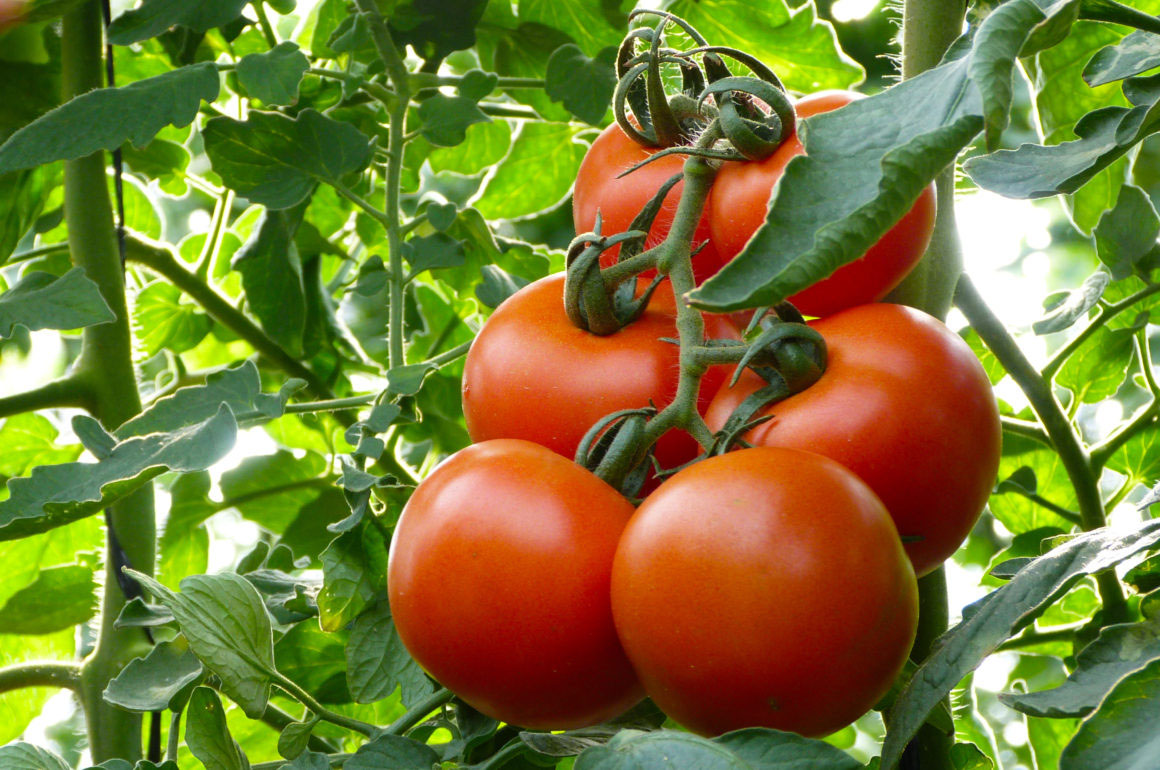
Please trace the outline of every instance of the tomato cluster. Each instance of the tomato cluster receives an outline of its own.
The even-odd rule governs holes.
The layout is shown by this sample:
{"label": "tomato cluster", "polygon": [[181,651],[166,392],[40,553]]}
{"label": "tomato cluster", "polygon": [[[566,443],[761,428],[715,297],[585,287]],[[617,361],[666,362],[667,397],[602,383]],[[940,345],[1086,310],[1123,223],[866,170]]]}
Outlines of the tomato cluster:
{"label": "tomato cluster", "polygon": [[[768,408],[742,438],[750,447],[702,459],[700,445],[679,429],[664,434],[652,449],[661,468],[683,468],[662,482],[653,478],[638,509],[594,473],[571,460],[591,426],[611,412],[670,404],[690,366],[677,344],[678,301],[665,280],[642,315],[612,334],[599,336],[577,327],[565,308],[565,277],[546,277],[512,295],[484,325],[464,364],[463,408],[473,445],[444,462],[416,490],[399,521],[391,549],[387,589],[402,642],[424,668],[481,712],[521,726],[554,730],[591,725],[618,714],[646,694],[682,725],[708,735],[758,725],[822,736],[857,719],[890,689],[909,653],[917,625],[917,577],[934,569],[958,547],[981,512],[998,467],[1000,422],[988,379],[967,345],[938,321],[910,308],[873,303],[897,284],[924,253],[933,220],[933,195],[928,189],[895,228],[863,258],[796,296],[808,314],[825,316],[811,324],[828,349],[828,366],[814,384]],[[714,183],[695,237],[711,241],[698,255],[701,279],[737,253],[761,222],[771,189],[801,144],[792,136],[768,160],[725,164]],[[679,158],[664,158],[619,181],[615,174],[649,155],[613,126],[595,142],[576,183],[577,229],[590,232],[600,209],[606,234],[628,227],[637,211],[680,166]],[[701,379],[695,404],[711,430],[720,431],[741,403],[769,382],[751,369],[729,384],[730,366],[709,366]],[[841,106],[853,96],[829,93],[798,102],[801,117]],[[704,316],[707,339],[742,339],[725,317]],[[650,239],[660,240],[671,226],[676,197],[655,219]]]}

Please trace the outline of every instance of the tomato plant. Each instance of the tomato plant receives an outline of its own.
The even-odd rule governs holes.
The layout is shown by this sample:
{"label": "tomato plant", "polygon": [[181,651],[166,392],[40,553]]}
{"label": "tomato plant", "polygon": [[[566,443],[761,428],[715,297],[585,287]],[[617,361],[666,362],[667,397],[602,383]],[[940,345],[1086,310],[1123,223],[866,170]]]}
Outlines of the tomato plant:
{"label": "tomato plant", "polygon": [[650,495],[632,518],[617,549],[612,576],[612,603],[617,630],[647,692],[665,711],[688,728],[711,735],[749,726],[767,726],[808,735],[825,735],[847,725],[870,708],[889,689],[909,653],[918,615],[915,577],[886,509],[869,488],[842,466],[817,454],[787,449],[754,448],[712,458],[679,472]]}
{"label": "tomato plant", "polygon": [[[826,316],[847,308],[879,300],[901,282],[922,257],[930,240],[935,218],[935,193],[933,185],[924,189],[911,209],[860,259],[841,267],[833,274],[789,298],[804,314],[815,316]],[[706,208],[710,239],[724,264],[737,255],[765,219],[770,195],[791,160],[806,152],[796,133],[763,161],[726,163],[717,175]],[[794,105],[799,120],[840,108],[860,97],[857,93],[846,91],[826,91],[804,97]]]}
{"label": "tomato plant", "polygon": [[[826,339],[829,367],[816,384],[769,409],[771,420],[753,429],[746,437],[755,444],[808,450],[830,457],[855,472],[876,492],[891,513],[919,576],[930,572],[955,551],[969,533],[990,495],[999,463],[1000,427],[997,406],[986,374],[967,344],[941,323],[920,311],[892,304],[872,304],[854,308],[810,324]],[[746,372],[735,387],[720,390],[706,415],[711,427],[720,427],[745,397],[765,384],[757,375]]]}
{"label": "tomato plant", "polygon": [[613,627],[609,598],[611,564],[620,533],[634,511],[616,491],[584,469],[534,443],[506,439],[478,443],[449,458],[415,490],[401,516],[391,548],[388,578],[392,616],[405,646],[424,668],[481,712],[513,724],[538,729],[560,729],[591,725],[619,714],[643,696]]}
{"label": "tomato plant", "polygon": [[[661,339],[677,337],[675,300],[669,282],[662,283],[641,318],[605,338],[575,327],[565,313],[563,301],[564,276],[556,275],[539,280],[514,294],[486,322],[466,359],[463,380],[463,408],[468,430],[475,442],[499,438],[518,438],[541,444],[570,459],[589,428],[608,413],[654,404],[661,408],[672,401],[678,386],[680,347]],[[656,447],[656,456],[662,467],[672,468],[694,458],[699,451],[695,439],[675,430],[665,435]],[[728,375],[727,368],[719,366],[709,369],[700,388],[699,406],[703,410]],[[709,338],[737,337],[736,330],[724,316],[707,316]]]}

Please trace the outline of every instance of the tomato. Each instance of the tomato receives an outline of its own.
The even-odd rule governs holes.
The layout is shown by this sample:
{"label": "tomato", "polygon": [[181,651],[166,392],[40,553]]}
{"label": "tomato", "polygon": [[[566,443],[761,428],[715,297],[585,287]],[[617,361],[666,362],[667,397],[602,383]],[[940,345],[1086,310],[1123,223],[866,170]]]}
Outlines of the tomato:
{"label": "tomato", "polygon": [[[564,275],[552,275],[528,285],[504,302],[483,326],[466,359],[462,387],[464,413],[469,434],[474,441],[515,437],[539,443],[571,459],[584,435],[597,420],[617,410],[643,408],[651,401],[659,408],[669,404],[676,393],[679,376],[679,347],[660,338],[677,338],[675,301],[668,281],[658,289],[641,319],[604,338],[575,327],[569,320],[563,306]],[[698,443],[682,431],[670,431],[657,444],[656,455],[663,468],[676,467],[698,455]],[[702,380],[699,406],[703,410],[730,373],[729,367],[713,367]],[[724,316],[705,316],[710,337],[737,337],[737,331]]]}
{"label": "tomato", "polygon": [[612,574],[612,606],[618,634],[647,692],[667,714],[695,732],[711,735],[750,726],[766,726],[817,737],[844,727],[873,706],[889,689],[909,654],[917,624],[917,588],[914,574],[886,510],[869,488],[839,464],[810,452],[756,447],[711,458],[680,471],[646,499],[625,529],[615,556]]}
{"label": "tomato", "polygon": [[644,695],[614,631],[609,598],[611,564],[620,533],[633,512],[632,505],[592,473],[536,444],[511,439],[475,444],[450,457],[420,484],[401,515],[390,549],[388,583],[391,612],[404,645],[421,666],[476,709],[504,722],[536,729],[576,728],[604,721],[632,706]]}
{"label": "tomato", "polygon": [[[996,477],[1000,452],[1001,430],[996,402],[984,369],[965,342],[935,318],[914,309],[892,304],[867,304],[810,324],[826,339],[829,359],[827,370],[816,384],[765,411],[774,418],[750,431],[745,438],[753,444],[810,450],[832,458],[856,473],[874,490],[890,511],[917,573],[924,576],[950,556],[965,539],[986,503]],[[720,390],[705,416],[710,427],[718,430],[744,398],[766,382],[748,370],[735,387]]]}
{"label": "tomato", "polygon": [[[615,122],[600,134],[587,153],[579,169],[574,189],[573,206],[574,221],[577,233],[591,232],[594,228],[597,211],[602,217],[602,234],[609,235],[626,231],[633,220],[666,181],[674,175],[682,172],[685,156],[675,155],[664,157],[641,168],[622,178],[617,178],[619,174],[653,154],[656,150],[638,145]],[[683,182],[679,182],[668,194],[650,230],[646,245],[650,248],[660,243],[668,233],[679,203]],[[698,284],[720,270],[721,260],[711,244],[693,258],[694,273]],[[693,246],[709,240],[710,234],[706,220],[703,216],[693,236]],[[619,250],[618,246],[604,253],[601,265],[608,266],[615,263]]]}
{"label": "tomato", "polygon": [[[879,300],[898,284],[921,259],[929,243],[935,219],[935,193],[932,185],[923,191],[910,211],[861,258],[840,268],[833,275],[788,298],[806,315],[826,316],[847,308]],[[727,162],[719,170],[706,205],[711,240],[723,263],[733,259],[742,249],[766,218],[770,194],[790,161],[805,151],[795,132],[770,158],[756,162]],[[853,92],[827,91],[805,97],[794,106],[799,120],[839,108],[861,96]]]}

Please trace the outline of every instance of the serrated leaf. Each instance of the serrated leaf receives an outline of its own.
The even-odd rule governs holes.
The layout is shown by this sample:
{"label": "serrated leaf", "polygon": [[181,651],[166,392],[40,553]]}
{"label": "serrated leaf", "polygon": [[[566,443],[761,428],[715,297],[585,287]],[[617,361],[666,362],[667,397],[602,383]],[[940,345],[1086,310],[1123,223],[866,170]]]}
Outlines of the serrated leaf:
{"label": "serrated leaf", "polygon": [[176,287],[164,280],[157,280],[138,293],[134,301],[133,325],[147,355],[152,356],[167,349],[177,354],[188,351],[195,347],[206,337],[213,325],[211,319]]}
{"label": "serrated leaf", "polygon": [[1160,39],[1153,33],[1141,30],[1132,33],[1122,40],[1119,44],[1102,49],[1088,62],[1083,72],[1083,79],[1090,86],[1094,87],[1104,85],[1138,75],[1160,66]]}
{"label": "serrated leaf", "polygon": [[1103,770],[1134,770],[1148,767],[1154,763],[1160,749],[1160,735],[1153,729],[1160,716],[1160,661],[1154,661],[1146,667],[1122,679],[1100,704],[1098,711],[1084,721],[1061,755],[1060,770],[1087,770],[1094,767]]}
{"label": "serrated leaf", "polygon": [[1124,185],[1120,190],[1118,199],[1114,208],[1104,213],[1094,231],[1097,256],[1117,280],[1125,278],[1135,272],[1146,274],[1153,265],[1144,264],[1146,259],[1154,253],[1160,233],[1160,216],[1144,191],[1132,185]]}
{"label": "serrated leaf", "polygon": [[343,765],[348,770],[380,770],[388,767],[394,770],[428,770],[439,762],[439,758],[434,749],[418,741],[400,736],[384,734],[361,746]]}
{"label": "serrated leaf", "polygon": [[306,297],[302,265],[294,237],[300,225],[305,205],[286,210],[267,210],[263,212],[251,236],[235,254],[230,267],[240,273],[248,305],[266,332],[292,354],[301,356],[306,322]]}
{"label": "serrated leaf", "polygon": [[275,209],[288,208],[304,200],[317,182],[338,183],[344,175],[363,170],[370,161],[371,145],[369,138],[351,124],[335,120],[308,108],[292,119],[277,113],[251,112],[245,122],[226,117],[211,118],[203,130],[206,150],[214,169],[227,185],[253,202]]}
{"label": "serrated leaf", "polygon": [[933,709],[963,677],[977,666],[1006,639],[1031,622],[1081,577],[1102,571],[1160,543],[1160,521],[1149,521],[1129,533],[1103,529],[1079,535],[1021,569],[1011,581],[964,610],[964,620],[946,633],[900,694],[890,715],[890,727],[883,746],[882,770],[893,770],[905,747]]}
{"label": "serrated leaf", "polygon": [[224,707],[215,691],[207,687],[198,687],[193,692],[187,709],[185,739],[192,754],[209,770],[249,770],[249,764],[241,748],[231,736],[227,725]]}
{"label": "serrated leaf", "polygon": [[969,159],[964,165],[964,169],[974,182],[983,188],[1010,198],[1028,199],[1075,192],[1146,137],[1160,129],[1160,105],[1154,102],[1131,108],[1107,107],[1085,115],[1074,127],[1078,140],[1047,146],[1027,143],[1015,150],[1002,150],[993,154]]}
{"label": "serrated leaf", "polygon": [[863,80],[863,68],[841,50],[833,27],[829,22],[819,20],[813,2],[791,10],[783,0],[758,4],[729,2],[722,0],[679,0],[668,7],[669,11],[687,20],[713,44],[737,47],[750,53],[772,68],[790,89],[807,93],[829,88],[847,89]]}
{"label": "serrated leaf", "polygon": [[1063,301],[1054,306],[1050,313],[1032,324],[1032,329],[1038,335],[1044,335],[1066,330],[1088,314],[1098,303],[1112,278],[1109,274],[1103,271],[1099,271],[1088,277],[1078,290],[1067,292]]}
{"label": "serrated leaf", "polygon": [[72,628],[93,618],[96,607],[96,584],[91,565],[73,564],[44,568],[33,583],[14,594],[0,609],[0,627],[4,633],[34,635],[52,633]]}
{"label": "serrated leaf", "polygon": [[453,147],[465,141],[467,129],[473,124],[487,122],[491,120],[479,107],[476,100],[462,96],[450,96],[439,94],[423,101],[416,112],[422,124],[420,130],[421,135],[433,145],[444,147]]}
{"label": "serrated leaf", "polygon": [[165,606],[172,611],[192,650],[207,668],[221,679],[223,691],[239,704],[250,718],[257,719],[263,714],[269,699],[270,684],[274,665],[272,629],[269,615],[256,589],[245,579],[233,573],[190,576],[181,581],[181,593],[174,593],[150,577],[134,572],[134,576]]}
{"label": "serrated leaf", "polygon": [[168,125],[184,127],[196,117],[202,101],[213,102],[219,94],[219,75],[213,63],[202,63],[177,69],[121,87],[95,89],[79,96],[36,119],[13,134],[0,148],[0,173],[39,166],[55,161],[81,158],[100,150],[114,150],[128,141],[139,147],[145,147],[161,129]]}
{"label": "serrated leaf", "polygon": [[166,470],[185,471],[203,470],[222,458],[234,445],[237,429],[232,413],[223,403],[216,414],[200,423],[170,431],[124,440],[104,459],[95,463],[70,463],[34,468],[30,476],[9,480],[9,499],[0,502],[0,539],[12,539],[47,530],[96,513],[128,495]]}
{"label": "serrated leaf", "polygon": [[1000,693],[1000,700],[1008,706],[1029,715],[1054,718],[1086,716],[1095,710],[1107,695],[1126,676],[1141,669],[1160,658],[1160,634],[1155,623],[1146,622],[1108,626],[1102,629],[1099,636],[1079,653],[1074,669],[1063,684],[1053,689],[1029,693]]}
{"label": "serrated leaf", "polygon": [[0,747],[0,766],[7,770],[71,770],[71,766],[57,755],[43,748],[29,743],[19,742]]}
{"label": "serrated leaf", "polygon": [[238,62],[236,70],[239,82],[249,95],[267,104],[276,105],[290,105],[297,102],[299,86],[303,76],[310,63],[296,43],[285,41],[266,52],[246,55]]}
{"label": "serrated leaf", "polygon": [[55,425],[43,415],[35,413],[24,413],[6,418],[0,430],[0,446],[4,446],[4,452],[0,454],[0,476],[12,477],[25,475],[35,466],[69,462],[78,458],[81,452],[81,445],[59,446],[56,442],[60,434]]}
{"label": "serrated leaf", "polygon": [[573,114],[591,125],[599,126],[608,112],[617,83],[615,68],[616,49],[612,48],[603,49],[593,58],[587,57],[578,46],[572,44],[559,47],[548,60],[545,78],[545,91],[551,100],[560,102]]}
{"label": "serrated leaf", "polygon": [[487,181],[472,205],[488,219],[512,219],[531,215],[553,208],[567,197],[588,147],[575,139],[577,131],[569,124],[525,122],[517,134],[507,155]]}
{"label": "serrated leaf", "polygon": [[183,0],[145,0],[139,7],[125,12],[115,18],[109,28],[109,39],[112,44],[124,46],[154,37],[170,28],[178,25],[202,32],[227,24],[239,17],[248,0],[200,0],[194,3]]}
{"label": "serrated leaf", "polygon": [[322,554],[324,577],[323,587],[317,597],[321,627],[326,631],[336,631],[357,617],[375,598],[385,585],[387,546],[375,526],[365,523],[360,527],[338,536]]}
{"label": "serrated leaf", "polygon": [[15,326],[22,326],[32,331],[43,329],[70,330],[110,322],[116,318],[94,282],[88,278],[82,268],[76,267],[59,277],[45,272],[34,271],[26,273],[16,284],[0,295],[0,339],[12,336]]}
{"label": "serrated leaf", "polygon": [[432,685],[421,669],[404,648],[392,619],[389,604],[381,599],[373,608],[363,613],[356,619],[346,646],[347,682],[351,694],[358,703],[372,703],[388,697],[399,687],[403,705],[414,706],[433,692]]}
{"label": "serrated leaf", "polygon": [[108,684],[103,693],[105,701],[125,709],[139,712],[158,711],[170,708],[180,696],[190,694],[192,686],[202,678],[203,668],[196,656],[188,649],[181,648],[171,642],[159,642],[145,657],[134,659]]}

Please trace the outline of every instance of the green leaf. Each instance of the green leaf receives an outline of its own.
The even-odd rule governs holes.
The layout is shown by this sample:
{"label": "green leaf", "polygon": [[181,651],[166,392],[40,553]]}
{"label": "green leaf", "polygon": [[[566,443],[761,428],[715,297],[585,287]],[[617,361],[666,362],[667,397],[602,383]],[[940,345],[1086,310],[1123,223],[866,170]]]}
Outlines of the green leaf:
{"label": "green leaf", "polygon": [[1060,770],[1086,770],[1093,767],[1102,770],[1133,770],[1151,766],[1160,752],[1160,734],[1154,728],[1160,716],[1160,661],[1154,661],[1146,667],[1122,679],[1099,705],[1099,710],[1082,723],[1074,738],[1062,752]]}
{"label": "green leaf", "polygon": [[473,124],[487,122],[491,120],[479,107],[476,100],[462,96],[450,96],[439,94],[423,101],[416,112],[422,124],[419,130],[422,136],[433,145],[445,147],[453,147],[465,141],[467,129]]}
{"label": "green leaf", "polygon": [[1033,716],[1056,718],[1086,716],[1097,709],[1108,694],[1126,676],[1142,669],[1160,658],[1160,638],[1156,624],[1151,622],[1107,626],[1102,629],[1098,637],[1080,652],[1074,669],[1063,684],[1053,689],[1030,693],[1000,693],[1000,700],[1012,708]]}
{"label": "green leaf", "polygon": [[615,68],[616,48],[603,49],[593,58],[588,58],[578,46],[572,44],[559,47],[548,60],[545,78],[545,91],[552,100],[560,102],[573,114],[591,125],[599,126],[608,112],[617,83]]}
{"label": "green leaf", "polygon": [[167,349],[176,354],[186,352],[197,346],[209,333],[214,322],[176,287],[164,280],[156,280],[135,296],[132,323],[147,355],[152,356]]}
{"label": "green leaf", "polygon": [[420,57],[429,60],[440,60],[452,52],[472,47],[475,42],[475,27],[485,10],[488,0],[401,0],[395,4],[390,17],[390,31],[397,46],[410,45]]}
{"label": "green leaf", "polygon": [[335,120],[308,108],[292,119],[277,113],[251,112],[245,122],[226,117],[212,118],[203,130],[206,149],[214,169],[227,185],[253,202],[275,209],[288,208],[304,200],[317,182],[340,183],[342,176],[363,170],[372,158],[370,140],[351,124]]}
{"label": "green leaf", "polygon": [[845,770],[861,767],[858,762],[841,750],[821,741],[804,738],[795,734],[760,728],[751,728],[734,731],[717,738],[713,741],[725,747],[755,770],[791,770],[799,765],[820,770]]}
{"label": "green leaf", "polygon": [[158,711],[180,706],[192,691],[194,685],[202,679],[203,671],[202,665],[192,651],[180,647],[172,642],[159,642],[145,657],[134,659],[108,684],[103,693],[104,700],[125,709],[139,712]]}
{"label": "green leaf", "polygon": [[355,621],[345,650],[347,683],[352,696],[358,703],[371,703],[387,698],[399,687],[402,702],[408,706],[414,706],[434,691],[430,681],[404,648],[393,622],[388,602],[379,600],[373,608],[359,615]]}
{"label": "green leaf", "polygon": [[326,755],[307,751],[297,755],[297,759],[283,766],[287,770],[330,770],[330,764]]}
{"label": "green leaf", "polygon": [[0,264],[7,260],[22,239],[41,215],[52,191],[59,185],[61,178],[60,169],[49,166],[0,175]]}
{"label": "green leaf", "polygon": [[222,458],[234,445],[237,429],[236,423],[229,409],[223,404],[217,413],[203,422],[171,431],[130,438],[119,443],[109,456],[95,463],[71,463],[36,467],[29,477],[13,479],[8,482],[10,497],[0,503],[0,539],[12,539],[47,530],[96,513],[128,495],[166,470],[185,471],[203,470]]}
{"label": "green leaf", "polygon": [[1146,316],[1142,316],[1137,326],[1117,329],[1102,327],[1092,338],[1070,357],[1061,369],[1057,378],[1058,385],[1068,388],[1085,403],[1096,403],[1115,394],[1124,381],[1134,355],[1134,338],[1137,331],[1145,326]]}
{"label": "green leaf", "polygon": [[772,730],[753,728],[733,732],[712,740],[685,733],[668,730],[653,732],[626,730],[617,733],[607,745],[590,747],[580,754],[575,764],[576,770],[642,770],[646,768],[671,768],[675,770],[694,767],[704,770],[792,770],[799,767],[808,767],[812,770],[854,770],[862,765],[841,750],[822,742]]}
{"label": "green leaf", "polygon": [[205,573],[208,567],[209,536],[203,522],[218,509],[208,497],[210,482],[208,473],[203,471],[181,475],[170,488],[170,509],[160,540],[158,571],[158,578],[166,587],[177,590],[181,579],[189,575]]}
{"label": "green leaf", "polygon": [[834,29],[829,22],[818,20],[814,3],[807,3],[791,11],[783,0],[759,3],[739,3],[728,0],[677,0],[667,9],[689,22],[713,44],[737,47],[750,53],[773,69],[790,90],[811,93],[819,90],[848,88],[863,80],[863,68],[841,51]]}
{"label": "green leaf", "polygon": [[272,629],[269,615],[256,589],[245,579],[233,573],[190,576],[181,581],[181,593],[174,593],[148,576],[133,571],[134,576],[165,606],[172,611],[192,650],[207,668],[221,679],[223,691],[236,702],[250,718],[257,719],[263,714],[269,699],[270,683],[274,666]]}
{"label": "green leaf", "polygon": [[1133,436],[1108,459],[1108,468],[1127,475],[1139,482],[1152,483],[1160,478],[1160,428],[1152,425]]}
{"label": "green leaf", "polygon": [[1160,66],[1160,39],[1153,33],[1145,31],[1136,31],[1124,38],[1119,44],[1102,49],[1089,61],[1083,72],[1083,79],[1090,86],[1094,87],[1104,85],[1138,75]]}
{"label": "green leaf", "polygon": [[408,248],[405,256],[411,267],[412,275],[429,270],[457,267],[463,265],[466,260],[466,253],[462,242],[442,232],[438,232],[431,235],[411,238],[406,244]]}
{"label": "green leaf", "polygon": [[96,584],[91,565],[72,564],[43,569],[33,583],[14,594],[0,609],[0,629],[10,634],[47,634],[67,629],[88,621],[94,615],[96,606]]}
{"label": "green leaf", "polygon": [[310,63],[296,43],[285,41],[266,52],[250,54],[239,60],[236,71],[240,84],[250,96],[270,105],[289,105],[297,102],[299,86],[303,76]]}
{"label": "green leaf", "polygon": [[383,589],[386,583],[387,545],[376,527],[364,522],[362,526],[338,536],[322,554],[324,577],[323,587],[317,597],[321,627],[326,631],[336,631],[360,615],[363,609],[368,606]]}
{"label": "green leaf", "polygon": [[192,754],[205,765],[206,770],[249,770],[249,764],[241,748],[230,735],[223,705],[216,692],[208,687],[198,687],[193,692],[187,710],[187,721],[185,731],[185,740]]}
{"label": "green leaf", "polygon": [[36,119],[13,134],[0,148],[0,173],[39,166],[55,161],[81,158],[100,150],[113,151],[129,140],[138,147],[145,147],[165,125],[186,126],[196,117],[202,101],[213,102],[219,94],[219,76],[213,63],[203,63],[184,67],[122,87],[95,89],[79,96]]}
{"label": "green leaf", "polygon": [[1089,277],[1079,289],[1066,293],[1062,299],[1050,309],[1048,314],[1033,324],[1033,331],[1039,336],[1066,330],[1088,314],[1097,305],[1112,278],[1107,272],[1098,271]]}
{"label": "green leaf", "polygon": [[83,269],[77,266],[60,277],[43,272],[34,271],[26,273],[15,285],[0,295],[0,338],[11,337],[17,324],[33,331],[41,329],[75,329],[109,322],[116,318],[95,283],[87,277]]}
{"label": "green leaf", "polygon": [[280,672],[310,693],[322,703],[349,703],[351,699],[347,684],[344,652],[345,632],[327,633],[320,629],[317,623],[303,622],[293,626],[275,645],[275,662]]}
{"label": "green leaf", "polygon": [[47,750],[29,743],[17,742],[0,748],[0,766],[7,770],[71,770],[71,766],[57,755]]}
{"label": "green leaf", "polygon": [[201,0],[191,3],[184,0],[145,0],[139,7],[125,12],[115,18],[109,28],[109,41],[115,45],[124,46],[154,37],[174,26],[183,26],[199,32],[203,32],[233,22],[241,13],[248,0]]}
{"label": "green leaf", "polygon": [[1133,108],[1107,107],[1084,116],[1074,127],[1078,140],[1049,146],[1026,144],[1015,150],[1002,150],[993,154],[969,159],[964,165],[964,169],[974,182],[983,188],[1010,198],[1040,198],[1062,193],[1074,193],[1112,163],[1149,135],[1160,130],[1160,105],[1153,101]]}
{"label": "green leaf", "polygon": [[[278,739],[278,750],[280,755],[288,759],[293,759],[303,754],[306,750],[316,721],[309,722],[293,722],[284,727]],[[322,762],[320,770],[329,770],[329,763],[324,755],[315,754]],[[306,762],[311,763],[317,761],[307,758]]]}
{"label": "green leaf", "polygon": [[360,747],[353,756],[349,757],[344,764],[345,770],[380,770],[385,767],[394,770],[430,770],[432,766],[439,763],[439,758],[433,748],[410,738],[386,734],[378,737]]}
{"label": "green leaf", "polygon": [[1155,262],[1154,255],[1160,235],[1160,216],[1145,192],[1139,188],[1131,185],[1125,185],[1120,190],[1118,199],[1114,208],[1104,213],[1094,231],[1097,255],[1116,280],[1126,278],[1134,272],[1145,273],[1155,265],[1145,263],[1146,258],[1153,257],[1149,262]]}
{"label": "green leaf", "polygon": [[529,283],[520,277],[511,275],[496,265],[485,265],[481,268],[483,278],[482,282],[476,287],[475,292],[478,299],[487,307],[496,308],[504,301]]}
{"label": "green leaf", "polygon": [[493,120],[486,123],[477,123],[467,128],[465,141],[454,147],[434,148],[426,159],[435,173],[447,171],[464,175],[474,175],[499,162],[507,153],[511,145],[512,132],[509,123],[503,120]]}
{"label": "green leaf", "polygon": [[[60,433],[54,424],[41,414],[30,412],[6,418],[0,431],[0,446],[4,446],[4,452],[0,454],[0,476],[12,477],[26,475],[33,467],[72,461],[80,457],[81,445],[59,446],[55,443]],[[70,558],[72,554],[64,554]]]}
{"label": "green leaf", "polygon": [[1081,577],[1102,571],[1160,543],[1160,521],[1149,521],[1132,531],[1120,532],[1103,529],[1077,536],[1021,569],[1012,580],[966,609],[963,621],[946,633],[900,694],[891,712],[890,727],[883,746],[882,765],[884,770],[890,770],[895,767],[905,747],[934,708],[966,674],[973,670],[1006,639],[1031,622]]}
{"label": "green leaf", "polygon": [[189,151],[181,144],[156,137],[142,149],[137,149],[130,143],[123,145],[121,150],[124,161],[131,171],[158,182],[162,190],[171,195],[182,196],[188,191],[185,175],[190,161]]}
{"label": "green leaf", "polygon": [[248,305],[266,332],[292,354],[301,356],[306,322],[306,299],[302,265],[294,237],[301,223],[305,206],[297,206],[290,210],[264,210],[252,235],[235,255],[230,267],[240,273]]}
{"label": "green leaf", "polygon": [[221,488],[225,504],[237,509],[244,517],[275,533],[284,533],[306,505],[317,498],[320,491],[327,488],[330,482],[326,478],[327,462],[316,453],[308,452],[299,457],[287,450],[280,450],[273,454],[247,457],[239,466],[223,474],[221,480]]}
{"label": "green leaf", "polygon": [[576,139],[577,130],[568,124],[525,122],[519,131],[508,154],[485,184],[479,196],[472,204],[488,219],[511,219],[528,216],[553,208],[568,196],[587,147]]}
{"label": "green leaf", "polygon": [[958,743],[951,747],[950,755],[952,767],[956,770],[992,770],[995,766],[994,762],[989,758],[975,745],[968,743]]}
{"label": "green leaf", "polygon": [[520,22],[540,23],[571,36],[586,55],[595,56],[604,48],[618,46],[623,35],[621,28],[614,27],[601,12],[600,4],[585,0],[521,0],[518,9]]}
{"label": "green leaf", "polygon": [[[523,23],[514,29],[502,28],[490,28],[481,24],[480,54],[483,65],[501,76],[545,78],[547,62],[553,52],[560,46],[575,42],[570,36],[551,27],[536,23]],[[506,93],[514,100],[533,107],[538,114],[548,120],[557,121],[570,121],[570,113],[560,105],[551,101],[541,89],[511,89]],[[497,3],[491,3],[488,8],[499,7]]]}

